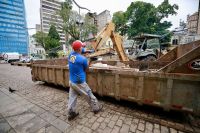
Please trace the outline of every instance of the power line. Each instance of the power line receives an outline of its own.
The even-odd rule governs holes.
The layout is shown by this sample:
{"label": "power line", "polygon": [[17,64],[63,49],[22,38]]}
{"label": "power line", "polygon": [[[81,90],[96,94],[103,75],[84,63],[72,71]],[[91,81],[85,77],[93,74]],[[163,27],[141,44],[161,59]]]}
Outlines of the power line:
{"label": "power line", "polygon": [[90,10],[84,7],[81,7],[80,4],[79,6],[75,0],[71,0],[81,9],[84,9],[89,11],[90,13]]}

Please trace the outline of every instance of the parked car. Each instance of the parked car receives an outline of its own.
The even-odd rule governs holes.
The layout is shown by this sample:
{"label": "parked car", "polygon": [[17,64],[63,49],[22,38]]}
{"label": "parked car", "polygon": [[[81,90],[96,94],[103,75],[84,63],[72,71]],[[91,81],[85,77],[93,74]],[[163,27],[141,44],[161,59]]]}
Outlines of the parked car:
{"label": "parked car", "polygon": [[30,61],[43,60],[41,58],[36,56],[37,57],[32,57],[31,56]]}
{"label": "parked car", "polygon": [[30,63],[31,59],[30,57],[22,57],[20,60],[20,62],[25,63]]}

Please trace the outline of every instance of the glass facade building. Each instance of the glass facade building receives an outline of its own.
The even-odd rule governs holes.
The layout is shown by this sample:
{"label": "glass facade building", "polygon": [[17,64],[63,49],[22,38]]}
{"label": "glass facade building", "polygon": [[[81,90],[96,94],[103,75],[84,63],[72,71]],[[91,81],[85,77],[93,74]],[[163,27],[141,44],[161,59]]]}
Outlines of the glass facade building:
{"label": "glass facade building", "polygon": [[0,0],[0,53],[11,52],[17,52],[21,54],[26,55],[28,54],[28,31],[26,22],[24,0]]}

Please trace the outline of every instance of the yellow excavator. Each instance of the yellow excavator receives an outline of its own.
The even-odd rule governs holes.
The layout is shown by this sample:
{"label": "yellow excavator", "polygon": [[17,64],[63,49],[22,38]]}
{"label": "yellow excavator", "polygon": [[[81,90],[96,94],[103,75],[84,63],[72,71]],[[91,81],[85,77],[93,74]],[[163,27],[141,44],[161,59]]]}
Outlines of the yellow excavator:
{"label": "yellow excavator", "polygon": [[[122,36],[121,36],[117,33],[114,32],[115,28],[115,27],[114,23],[111,22],[107,24],[103,29],[96,37],[91,43],[92,43],[92,46],[95,52],[91,54],[85,55],[89,58],[97,57],[98,56],[105,55],[109,53],[114,53],[112,52],[116,51],[118,56],[119,56],[120,61],[129,61],[129,59],[124,50],[123,43],[123,41]],[[109,38],[112,40],[113,44],[113,48],[104,48],[102,47],[103,45]]]}

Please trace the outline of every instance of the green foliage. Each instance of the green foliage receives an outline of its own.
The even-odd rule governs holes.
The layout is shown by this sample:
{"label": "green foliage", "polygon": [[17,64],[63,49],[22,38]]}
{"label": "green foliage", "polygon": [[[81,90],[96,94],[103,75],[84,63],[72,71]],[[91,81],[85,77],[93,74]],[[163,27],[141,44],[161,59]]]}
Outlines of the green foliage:
{"label": "green foliage", "polygon": [[39,31],[38,33],[37,31],[37,33],[33,35],[33,37],[37,43],[39,45],[43,47],[45,47],[44,43],[45,45],[44,41],[45,43],[45,39],[47,36],[48,35],[44,33]]}
{"label": "green foliage", "polygon": [[91,23],[90,18],[87,14],[84,19],[84,22],[80,30],[81,34],[80,38],[82,38],[79,40],[84,40],[88,39],[89,34],[93,34],[93,35],[97,33],[97,28],[95,24]]}
{"label": "green foliage", "polygon": [[59,40],[57,40],[53,38],[52,38],[49,36],[48,35],[45,39],[45,50],[51,50],[51,49],[59,46],[60,44]]}
{"label": "green foliage", "polygon": [[49,30],[49,33],[47,34],[42,32],[38,32],[35,34],[33,36],[38,44],[38,45],[42,45],[40,46],[44,47],[44,49],[48,51],[49,50],[53,48],[58,47],[60,45],[59,40],[60,42],[60,38],[55,26],[53,25],[52,24]]}
{"label": "green foliage", "polygon": [[61,10],[57,13],[60,15],[64,22],[68,22],[70,18],[70,14],[72,9],[72,1],[70,0],[64,0],[66,1],[61,4]]}
{"label": "green foliage", "polygon": [[173,4],[175,5],[170,5],[169,2],[169,0],[164,0],[157,8],[157,10],[158,14],[157,14],[160,20],[164,18],[168,18],[169,15],[176,15],[177,13],[178,12],[174,11],[179,9],[178,6],[179,5]]}
{"label": "green foliage", "polygon": [[66,2],[62,3],[61,9],[59,13],[59,14],[63,20],[64,24],[63,25],[63,29],[67,35],[69,35],[76,40],[79,39],[79,33],[77,25],[76,27],[76,22],[79,18],[79,16],[77,12],[72,11],[72,5],[71,0],[67,0],[69,1],[64,1]]}
{"label": "green foliage", "polygon": [[129,38],[131,38],[140,33],[158,34],[161,35],[168,33],[167,29],[171,27],[172,26],[171,22],[165,20],[170,15],[175,15],[177,10],[178,10],[178,5],[174,4],[175,5],[170,5],[168,0],[164,0],[158,7],[156,7],[152,4],[140,1],[132,2],[130,6],[127,8],[126,12],[117,12],[113,14],[113,22],[114,22],[116,26],[116,30],[121,32],[122,35],[127,34]]}
{"label": "green foliage", "polygon": [[126,12],[125,13],[126,18],[129,23],[128,27],[129,27],[127,31],[129,37],[132,37],[138,34],[139,33],[144,32],[142,33],[147,33],[151,34],[156,32],[156,27],[155,23],[156,19],[156,9],[153,4],[138,1],[136,2],[132,2],[130,6],[128,7]]}
{"label": "green foliage", "polygon": [[51,50],[51,49],[59,46],[60,45],[59,40],[60,42],[60,38],[55,26],[54,25],[50,25],[52,26],[50,27],[48,35],[45,39],[45,48],[44,46],[45,50]]}
{"label": "green foliage", "polygon": [[55,26],[53,25],[52,24],[49,30],[48,37],[52,38],[50,39],[60,40],[60,37],[57,31]]}
{"label": "green foliage", "polygon": [[51,52],[48,52],[48,56],[46,57],[51,58],[57,58],[58,57],[58,53],[53,51],[49,51]]}
{"label": "green foliage", "polygon": [[120,32],[121,35],[125,35],[127,28],[126,24],[127,20],[126,20],[124,12],[120,11],[117,12],[116,11],[113,15],[113,16],[112,20],[114,24],[115,22],[115,26],[117,27],[115,27],[117,32]]}

